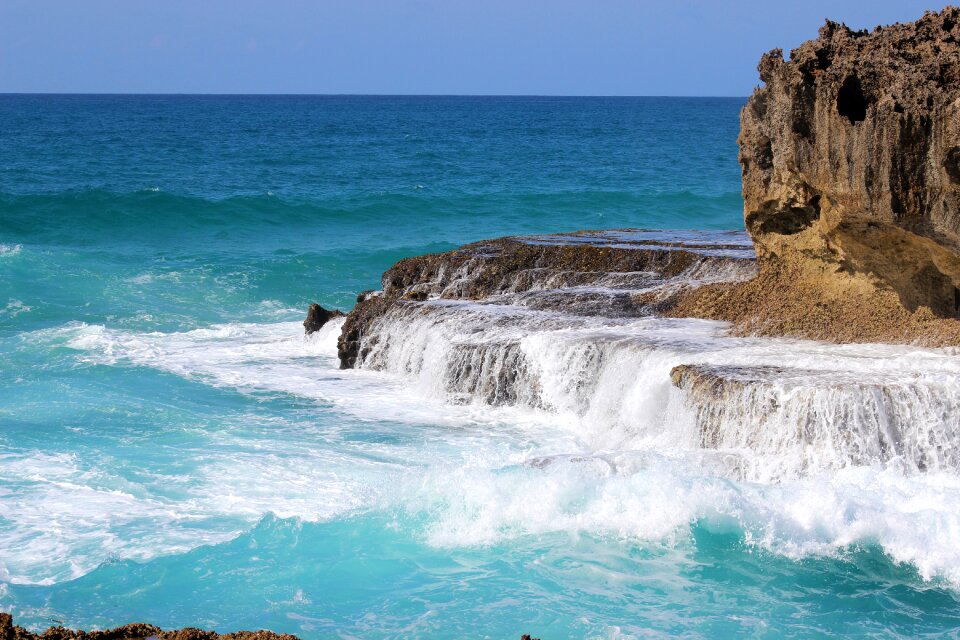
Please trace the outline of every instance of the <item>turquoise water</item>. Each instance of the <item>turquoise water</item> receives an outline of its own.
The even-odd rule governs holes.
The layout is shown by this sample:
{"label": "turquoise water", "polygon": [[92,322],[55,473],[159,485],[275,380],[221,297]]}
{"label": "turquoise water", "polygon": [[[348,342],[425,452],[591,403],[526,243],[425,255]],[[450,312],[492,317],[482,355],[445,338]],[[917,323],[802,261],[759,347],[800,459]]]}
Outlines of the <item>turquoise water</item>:
{"label": "turquoise water", "polygon": [[264,627],[305,637],[514,637],[530,632],[546,638],[745,637],[956,637],[960,619],[960,478],[947,472],[913,478],[885,468],[854,468],[784,483],[740,482],[698,470],[675,451],[631,451],[631,474],[611,475],[573,462],[538,469],[523,463],[540,455],[586,450],[588,440],[550,415],[443,403],[384,373],[337,370],[334,327],[305,340],[299,324],[310,301],[345,309],[397,259],[494,236],[617,227],[724,229],[742,228],[736,144],[740,99],[0,96],[0,606],[32,629],[60,622],[85,629],[142,620],[166,627],[199,626],[223,631]]}

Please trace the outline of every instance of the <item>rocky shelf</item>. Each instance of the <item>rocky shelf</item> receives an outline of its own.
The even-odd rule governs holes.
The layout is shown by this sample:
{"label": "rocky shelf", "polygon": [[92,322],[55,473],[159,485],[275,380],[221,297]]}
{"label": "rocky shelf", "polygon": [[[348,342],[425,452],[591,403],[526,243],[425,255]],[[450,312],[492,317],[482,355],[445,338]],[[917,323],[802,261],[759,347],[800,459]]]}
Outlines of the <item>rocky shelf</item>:
{"label": "rocky shelf", "polygon": [[400,375],[430,396],[454,403],[525,407],[607,427],[627,440],[605,443],[615,447],[661,437],[665,423],[674,426],[683,447],[726,453],[725,472],[740,477],[774,479],[851,465],[894,462],[917,471],[960,467],[960,459],[951,443],[960,435],[960,365],[955,350],[870,344],[839,346],[828,342],[739,335],[737,324],[709,322],[687,313],[690,302],[721,291],[733,292],[756,285],[759,266],[745,233],[659,232],[629,229],[506,238],[471,244],[454,251],[403,259],[384,274],[382,290],[364,293],[343,324],[339,340],[340,367],[373,369]]}
{"label": "rocky shelf", "polygon": [[562,312],[567,314],[621,318],[668,313],[687,292],[709,283],[742,281],[755,276],[754,253],[744,233],[670,232],[625,229],[496,239],[472,244],[450,252],[420,256],[401,260],[383,275],[382,290],[361,295],[354,310],[347,316],[338,345],[342,368],[352,368],[371,346],[363,338],[373,336],[372,325],[392,308],[430,300],[467,300]]}

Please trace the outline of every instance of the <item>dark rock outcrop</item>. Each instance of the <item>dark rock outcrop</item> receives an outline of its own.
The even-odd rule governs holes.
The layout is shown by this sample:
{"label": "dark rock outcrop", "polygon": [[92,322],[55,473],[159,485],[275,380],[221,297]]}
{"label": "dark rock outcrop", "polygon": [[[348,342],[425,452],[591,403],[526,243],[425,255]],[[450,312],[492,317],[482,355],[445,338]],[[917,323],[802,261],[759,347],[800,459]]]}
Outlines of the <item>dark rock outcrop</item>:
{"label": "dark rock outcrop", "polygon": [[786,334],[843,341],[915,341],[936,344],[958,343],[960,308],[960,9],[948,8],[913,22],[858,32],[828,21],[815,40],[804,43],[785,60],[780,49],[764,55],[758,67],[764,85],[756,90],[741,113],[740,152],[746,227],[756,247],[761,276],[751,285],[704,290],[675,313],[732,319],[741,333]]}
{"label": "dark rock outcrop", "polygon": [[74,630],[59,626],[49,628],[41,634],[35,634],[13,624],[12,616],[7,613],[0,613],[0,640],[145,640],[149,638],[160,640],[298,640],[296,636],[265,631],[242,631],[220,635],[214,632],[193,628],[187,628],[165,632],[156,626],[142,623],[134,623],[111,629],[99,631],[90,631]]}
{"label": "dark rock outcrop", "polygon": [[344,312],[337,310],[328,310],[315,303],[309,305],[307,316],[303,323],[307,335],[314,333],[324,326],[331,319],[344,316]]}
{"label": "dark rock outcrop", "polygon": [[[383,274],[381,292],[363,292],[345,322],[337,345],[342,368],[353,368],[377,338],[371,335],[370,327],[395,305],[415,304],[430,300],[491,300],[501,296],[555,288],[585,287],[599,283],[615,274],[648,274],[659,282],[675,277],[681,282],[673,287],[606,297],[604,309],[589,299],[585,305],[587,315],[637,316],[668,308],[686,287],[693,287],[698,269],[707,272],[729,269],[747,274],[753,274],[753,259],[743,257],[743,246],[736,244],[683,243],[655,238],[660,233],[638,230],[622,230],[614,232],[583,232],[554,236],[504,238],[471,244],[450,252],[412,257],[400,261]],[[556,300],[556,310],[577,314],[577,296],[567,293]]]}

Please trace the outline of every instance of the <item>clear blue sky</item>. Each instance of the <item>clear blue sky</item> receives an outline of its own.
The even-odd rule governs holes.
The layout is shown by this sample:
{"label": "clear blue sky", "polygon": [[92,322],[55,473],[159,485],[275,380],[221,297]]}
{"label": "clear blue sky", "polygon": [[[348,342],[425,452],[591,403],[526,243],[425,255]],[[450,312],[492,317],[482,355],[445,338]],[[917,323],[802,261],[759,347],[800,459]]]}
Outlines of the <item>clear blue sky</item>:
{"label": "clear blue sky", "polygon": [[0,92],[490,94],[604,95],[747,95],[758,82],[755,68],[760,54],[774,47],[790,49],[816,33],[826,16],[859,28],[918,18],[925,9],[942,7],[915,0],[706,1],[588,0],[23,0],[0,0]]}

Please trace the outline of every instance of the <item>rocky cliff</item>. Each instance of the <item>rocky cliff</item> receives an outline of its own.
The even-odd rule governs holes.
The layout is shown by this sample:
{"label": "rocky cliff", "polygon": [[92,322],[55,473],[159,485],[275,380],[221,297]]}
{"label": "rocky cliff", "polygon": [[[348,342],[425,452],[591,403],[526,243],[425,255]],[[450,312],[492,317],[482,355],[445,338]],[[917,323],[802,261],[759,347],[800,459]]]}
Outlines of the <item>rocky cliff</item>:
{"label": "rocky cliff", "polygon": [[787,334],[842,341],[916,341],[931,344],[957,343],[960,332],[960,176],[960,9],[949,8],[913,22],[859,32],[829,21],[820,29],[819,38],[802,44],[785,60],[779,48],[763,56],[758,67],[762,83],[742,110],[739,159],[742,169],[746,228],[756,247],[761,276],[749,285],[706,289],[673,312],[678,315],[700,315],[732,320],[740,333]]}

